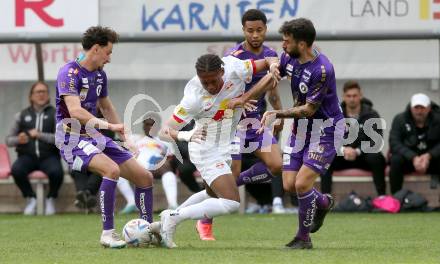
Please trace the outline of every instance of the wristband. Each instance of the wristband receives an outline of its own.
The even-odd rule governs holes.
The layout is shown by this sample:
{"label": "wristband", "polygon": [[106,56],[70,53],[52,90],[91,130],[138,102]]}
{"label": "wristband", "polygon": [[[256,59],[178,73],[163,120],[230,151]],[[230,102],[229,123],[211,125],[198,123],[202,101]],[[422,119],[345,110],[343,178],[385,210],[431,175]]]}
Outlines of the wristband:
{"label": "wristband", "polygon": [[177,134],[177,139],[180,141],[184,141],[188,142],[190,141],[193,134],[193,131],[179,131]]}

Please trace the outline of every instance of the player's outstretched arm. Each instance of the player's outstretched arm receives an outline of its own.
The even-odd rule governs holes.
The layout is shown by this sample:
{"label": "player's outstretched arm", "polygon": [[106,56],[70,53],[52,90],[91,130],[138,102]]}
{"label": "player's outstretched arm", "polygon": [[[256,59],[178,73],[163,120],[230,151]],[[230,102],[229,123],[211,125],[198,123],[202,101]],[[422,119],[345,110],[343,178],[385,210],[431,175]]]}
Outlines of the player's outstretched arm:
{"label": "player's outstretched arm", "polygon": [[118,132],[123,129],[123,124],[112,124],[104,120],[97,118],[90,113],[85,109],[81,107],[79,96],[66,95],[62,98],[65,102],[69,112],[71,118],[77,119],[82,125],[93,124],[93,128],[109,129],[113,131]]}
{"label": "player's outstretched arm", "polygon": [[174,118],[170,118],[161,129],[159,133],[159,137],[160,139],[168,142],[173,141],[183,141],[200,143],[206,139],[206,133],[207,135],[206,129],[202,128],[197,128],[196,126],[190,131],[179,131],[184,127],[186,123],[178,123]]}
{"label": "player's outstretched arm", "polygon": [[308,102],[306,104],[288,109],[282,110],[278,110],[276,114],[277,119],[278,118],[308,118],[314,115],[317,110],[319,109],[320,105],[321,104]]}
{"label": "player's outstretched arm", "polygon": [[[270,104],[274,110],[282,110],[282,105],[278,89],[278,87],[275,87],[275,88],[268,91],[267,97]],[[278,135],[282,130],[284,125],[284,120],[282,119],[280,119],[278,123],[274,127],[274,135]]]}
{"label": "player's outstretched arm", "polygon": [[229,109],[233,109],[235,108],[244,106],[245,104],[251,100],[259,98],[263,93],[271,89],[274,89],[274,81],[272,75],[273,74],[268,73],[256,84],[247,92],[245,93],[241,96],[233,99],[229,101],[228,107]]}
{"label": "player's outstretched arm", "polygon": [[263,132],[265,127],[270,127],[275,120],[281,118],[307,118],[313,116],[315,112],[319,109],[320,104],[308,102],[304,105],[295,107],[289,109],[281,110],[276,110],[266,111],[263,116],[261,120],[262,127],[256,132],[259,134]]}

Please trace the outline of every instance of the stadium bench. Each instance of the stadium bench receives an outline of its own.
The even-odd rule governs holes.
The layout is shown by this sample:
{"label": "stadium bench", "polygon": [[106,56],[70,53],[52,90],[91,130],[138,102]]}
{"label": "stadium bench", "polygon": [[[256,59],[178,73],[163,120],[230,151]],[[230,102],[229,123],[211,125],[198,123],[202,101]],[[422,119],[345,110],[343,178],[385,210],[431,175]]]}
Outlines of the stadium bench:
{"label": "stadium bench", "polygon": [[[36,184],[37,214],[38,215],[44,215],[44,185],[48,183],[48,176],[42,171],[37,170],[32,172],[28,175],[30,180],[31,184]],[[0,143],[0,184],[10,184],[14,183],[14,182],[11,176],[11,164],[8,150],[6,145]]]}
{"label": "stadium bench", "polygon": [[[368,171],[360,169],[346,169],[344,170],[334,171],[333,176],[333,182],[373,182],[371,171]],[[429,181],[431,176],[414,172],[404,176],[404,181],[414,182],[415,181]],[[389,166],[387,166],[385,172],[385,177],[387,182],[389,179]]]}

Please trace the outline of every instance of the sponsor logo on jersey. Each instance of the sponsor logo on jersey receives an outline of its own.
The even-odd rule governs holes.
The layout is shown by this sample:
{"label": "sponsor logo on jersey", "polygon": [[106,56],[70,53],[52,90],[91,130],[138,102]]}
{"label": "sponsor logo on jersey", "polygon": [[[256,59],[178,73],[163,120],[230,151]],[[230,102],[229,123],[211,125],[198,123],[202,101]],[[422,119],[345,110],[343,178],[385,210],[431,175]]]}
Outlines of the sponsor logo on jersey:
{"label": "sponsor logo on jersey", "polygon": [[97,96],[99,97],[101,93],[102,89],[102,85],[100,83],[97,87],[96,92]]}
{"label": "sponsor logo on jersey", "polygon": [[69,85],[69,91],[71,92],[75,92],[75,82],[73,78],[70,78]]}
{"label": "sponsor logo on jersey", "polygon": [[249,60],[245,60],[247,61],[243,61],[244,64],[247,71],[249,71],[251,69],[252,65],[251,61]]}
{"label": "sponsor logo on jersey", "polygon": [[88,90],[88,86],[87,88],[83,87],[80,92],[80,99],[81,101],[85,101],[85,100],[87,96]]}
{"label": "sponsor logo on jersey", "polygon": [[180,106],[177,111],[177,113],[176,111],[177,115],[182,116],[187,116],[187,112],[186,111],[182,106]]}

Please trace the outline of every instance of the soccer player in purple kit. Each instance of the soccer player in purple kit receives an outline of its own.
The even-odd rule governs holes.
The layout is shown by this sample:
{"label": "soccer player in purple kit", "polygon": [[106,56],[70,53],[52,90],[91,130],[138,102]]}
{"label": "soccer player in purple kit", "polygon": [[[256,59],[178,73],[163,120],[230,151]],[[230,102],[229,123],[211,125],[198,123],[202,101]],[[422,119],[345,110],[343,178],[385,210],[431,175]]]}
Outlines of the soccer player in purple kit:
{"label": "soccer player in purple kit", "polygon": [[313,44],[316,36],[316,32],[313,24],[309,19],[299,18],[284,23],[279,31],[283,36],[283,46],[284,52],[281,57],[279,71],[281,76],[286,76],[290,81],[293,96],[296,100],[294,107],[289,109],[268,111],[263,115],[262,121],[263,127],[259,130],[260,134],[266,126],[278,118],[294,118],[290,141],[283,151],[283,184],[286,191],[297,193],[299,202],[299,228],[295,237],[285,247],[289,249],[312,249],[312,243],[309,234],[318,231],[322,225],[326,214],[333,206],[333,198],[327,194],[322,194],[313,188],[316,178],[327,170],[335,156],[341,141],[345,124],[336,91],[336,85],[335,74],[333,66],[326,56],[314,49]]}
{"label": "soccer player in purple kit", "polygon": [[[83,56],[64,65],[59,71],[56,85],[57,89],[56,93],[57,127],[56,141],[61,154],[72,170],[83,171],[89,170],[102,176],[103,180],[99,192],[99,198],[102,217],[103,230],[99,241],[104,247],[115,248],[121,248],[127,245],[114,230],[114,220],[115,190],[119,176],[125,177],[136,185],[135,197],[136,204],[140,212],[140,217],[152,223],[152,174],[140,166],[128,151],[118,145],[109,138],[102,135],[95,129],[106,128],[119,134],[121,140],[125,140],[125,130],[108,95],[107,80],[106,74],[103,70],[104,65],[110,62],[113,44],[118,42],[118,34],[110,28],[98,26],[89,28],[82,36]],[[96,118],[98,106],[107,121]]]}
{"label": "soccer player in purple kit", "polygon": [[[236,177],[238,186],[250,183],[259,183],[266,182],[276,175],[281,174],[282,165],[281,152],[277,144],[277,140],[271,135],[267,142],[263,142],[263,135],[255,133],[260,126],[260,120],[266,107],[265,92],[259,96],[255,111],[245,111],[242,119],[248,120],[243,124],[249,127],[245,130],[237,131],[232,150],[232,173]],[[226,56],[230,55],[242,60],[256,60],[268,58],[274,58],[278,62],[278,57],[277,52],[263,44],[267,30],[267,20],[266,16],[262,11],[255,9],[249,9],[242,16],[242,23],[245,40],[227,52]],[[215,240],[212,231],[212,218],[204,218],[196,222],[196,229],[201,240]],[[246,171],[241,172],[241,165],[242,151],[253,154],[262,161],[255,164]],[[278,110],[282,108],[277,88],[269,90],[270,96],[270,101],[274,109]],[[258,81],[265,76],[266,72],[260,72],[253,75],[251,82],[246,84],[245,91],[249,91]],[[275,127],[274,135],[283,127],[283,119],[281,123]],[[246,150],[243,146],[249,146]],[[261,150],[265,147],[265,151]]]}

